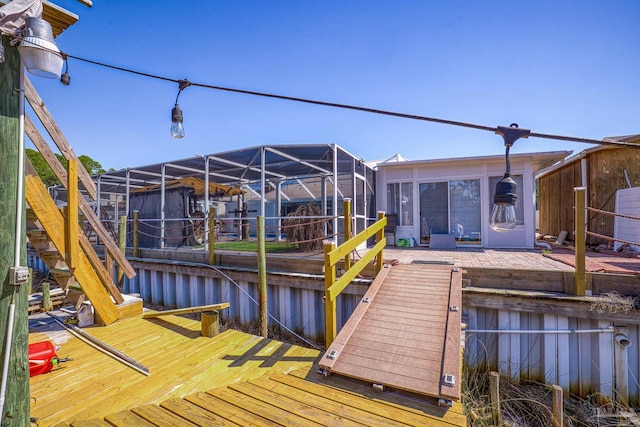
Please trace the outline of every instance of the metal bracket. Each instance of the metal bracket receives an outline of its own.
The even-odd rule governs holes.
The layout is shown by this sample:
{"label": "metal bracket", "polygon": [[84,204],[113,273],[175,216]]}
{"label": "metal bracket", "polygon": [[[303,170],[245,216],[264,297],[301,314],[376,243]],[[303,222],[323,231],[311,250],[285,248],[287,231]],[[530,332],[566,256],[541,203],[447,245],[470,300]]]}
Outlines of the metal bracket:
{"label": "metal bracket", "polygon": [[443,380],[443,384],[446,386],[454,387],[455,385],[455,376],[451,374],[445,374]]}
{"label": "metal bracket", "polygon": [[441,398],[438,401],[438,406],[443,407],[452,407],[453,405],[453,404],[452,400],[449,400]]}
{"label": "metal bracket", "polygon": [[331,350],[327,355],[326,357],[331,360],[335,360],[336,359],[338,355],[338,351],[334,350]]}
{"label": "metal bracket", "polygon": [[453,312],[457,312],[459,311],[459,307],[457,305],[453,305],[449,307],[449,311]]}
{"label": "metal bracket", "polygon": [[374,390],[382,392],[383,390],[384,392],[384,385],[382,384],[373,383],[372,386]]}
{"label": "metal bracket", "polygon": [[330,373],[326,370],[321,368],[319,368],[317,372],[318,374],[323,376],[328,377]]}
{"label": "metal bracket", "polygon": [[362,302],[367,303],[369,303],[371,301],[369,297],[364,297],[366,298],[363,298]]}

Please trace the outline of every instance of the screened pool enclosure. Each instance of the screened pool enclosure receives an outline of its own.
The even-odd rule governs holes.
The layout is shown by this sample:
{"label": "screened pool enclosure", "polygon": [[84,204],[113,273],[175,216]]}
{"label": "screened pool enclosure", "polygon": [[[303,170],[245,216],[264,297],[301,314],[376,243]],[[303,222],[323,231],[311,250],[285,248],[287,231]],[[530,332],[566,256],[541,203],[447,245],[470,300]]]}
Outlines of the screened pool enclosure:
{"label": "screened pool enclosure", "polygon": [[[265,218],[265,233],[273,239],[284,239],[283,220],[301,205],[312,204],[316,207],[326,232],[325,238],[340,243],[343,239],[343,223],[339,219],[343,214],[344,199],[351,199],[354,233],[362,230],[376,218],[375,187],[375,171],[362,161],[335,144],[260,146],[191,157],[184,159],[124,169],[93,176],[98,196],[93,206],[98,216],[114,233],[122,216],[126,217],[129,229],[127,240],[131,244],[131,222],[135,214],[145,227],[140,243],[142,247],[161,247],[190,246],[207,243],[210,212],[215,215],[216,234],[225,239],[239,239],[254,235],[256,226],[255,218],[260,215]],[[62,185],[51,188],[53,197],[60,207],[66,203],[66,191]]]}

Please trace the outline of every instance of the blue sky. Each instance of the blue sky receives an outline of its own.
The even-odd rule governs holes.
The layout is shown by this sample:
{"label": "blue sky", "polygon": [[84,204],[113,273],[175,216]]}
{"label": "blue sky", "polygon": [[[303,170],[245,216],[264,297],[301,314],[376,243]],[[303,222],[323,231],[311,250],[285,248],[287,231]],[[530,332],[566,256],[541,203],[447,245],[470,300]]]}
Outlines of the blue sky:
{"label": "blue sky", "polygon": [[[176,79],[186,78],[195,82],[360,106],[492,126],[518,124],[535,132],[593,138],[639,133],[640,42],[640,0],[525,1],[333,0],[266,1],[119,1],[95,0],[91,10],[72,0],[55,0],[57,4],[78,14],[81,20],[57,38],[58,47],[72,55]],[[170,114],[178,89],[177,84],[123,73],[70,59],[71,86],[65,87],[57,81],[29,76],[78,155],[87,154],[107,168],[119,169],[264,144],[336,143],[365,160],[385,159],[399,153],[410,160],[498,154],[504,153],[502,138],[489,132],[190,87],[180,95],[186,136],[178,141],[169,136]],[[589,145],[531,138],[516,142],[513,153],[586,149]]]}

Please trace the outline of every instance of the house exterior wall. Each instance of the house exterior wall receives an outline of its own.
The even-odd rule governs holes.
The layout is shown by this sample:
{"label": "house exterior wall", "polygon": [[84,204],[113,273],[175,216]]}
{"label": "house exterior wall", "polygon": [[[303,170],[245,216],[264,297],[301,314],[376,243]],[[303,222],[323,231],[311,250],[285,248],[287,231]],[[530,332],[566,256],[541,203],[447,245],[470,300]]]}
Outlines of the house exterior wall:
{"label": "house exterior wall", "polygon": [[505,169],[505,160],[501,155],[483,158],[454,159],[418,162],[414,161],[383,164],[378,164],[377,185],[377,210],[388,212],[386,192],[388,183],[413,183],[413,204],[412,211],[414,220],[411,226],[397,226],[397,238],[414,239],[416,243],[420,242],[420,200],[419,188],[420,184],[458,180],[479,180],[480,192],[481,242],[474,246],[502,248],[530,248],[534,246],[535,234],[534,180],[531,160],[526,157],[511,158],[511,175],[523,175],[523,196],[519,203],[524,203],[524,224],[507,233],[498,233],[489,228],[489,221],[494,190],[489,183],[490,177],[503,177]]}
{"label": "house exterior wall", "polygon": [[[584,154],[544,175],[539,178],[539,233],[556,236],[563,230],[569,231],[567,239],[572,241],[574,227],[573,208],[574,204],[573,187],[587,186],[587,206],[611,212],[615,212],[615,194],[617,190],[628,187],[625,175],[625,170],[632,187],[640,186],[640,149],[628,148],[613,148],[608,147],[591,151],[585,151]],[[607,236],[614,236],[614,216],[590,213],[586,216],[588,231]],[[610,242],[608,240],[587,235],[587,244],[593,245]]]}

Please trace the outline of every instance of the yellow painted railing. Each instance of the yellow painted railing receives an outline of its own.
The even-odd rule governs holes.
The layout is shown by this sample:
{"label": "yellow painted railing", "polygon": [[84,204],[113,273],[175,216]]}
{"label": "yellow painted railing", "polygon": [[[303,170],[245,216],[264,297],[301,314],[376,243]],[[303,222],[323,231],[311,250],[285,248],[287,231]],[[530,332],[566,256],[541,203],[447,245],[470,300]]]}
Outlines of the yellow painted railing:
{"label": "yellow painted railing", "polygon": [[[386,240],[384,236],[384,230],[387,220],[383,212],[378,212],[378,221],[357,235],[347,240],[337,248],[334,242],[324,242],[325,295],[325,313],[326,317],[325,340],[327,348],[331,345],[337,334],[336,309],[336,300],[339,295],[358,275],[370,262],[376,259],[375,268],[376,274],[382,269],[383,261],[383,250],[386,244]],[[376,244],[359,260],[352,265],[350,261],[350,254],[360,245],[373,236],[376,236]],[[350,208],[350,200],[345,200],[345,224],[351,223]],[[338,279],[337,274],[338,264],[344,260],[344,273]]]}

